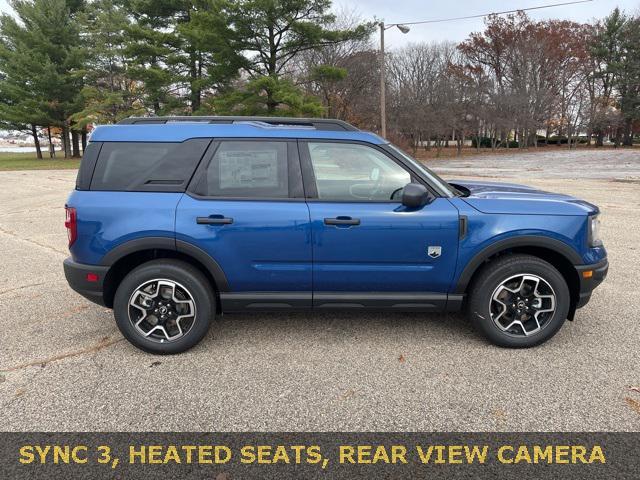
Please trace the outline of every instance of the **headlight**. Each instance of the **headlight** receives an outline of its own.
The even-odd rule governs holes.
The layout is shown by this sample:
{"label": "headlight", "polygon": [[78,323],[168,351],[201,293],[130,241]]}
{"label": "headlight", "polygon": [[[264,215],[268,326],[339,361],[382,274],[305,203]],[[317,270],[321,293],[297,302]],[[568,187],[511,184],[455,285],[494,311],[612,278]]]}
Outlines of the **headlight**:
{"label": "headlight", "polygon": [[602,240],[600,236],[600,225],[601,225],[600,221],[599,214],[589,217],[589,246],[591,247],[602,246]]}

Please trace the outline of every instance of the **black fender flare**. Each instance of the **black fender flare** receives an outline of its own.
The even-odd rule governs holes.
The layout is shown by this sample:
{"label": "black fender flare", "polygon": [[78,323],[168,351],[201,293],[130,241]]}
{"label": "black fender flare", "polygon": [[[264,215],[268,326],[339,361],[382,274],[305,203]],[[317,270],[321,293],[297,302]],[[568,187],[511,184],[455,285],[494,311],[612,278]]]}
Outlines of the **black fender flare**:
{"label": "black fender flare", "polygon": [[180,240],[176,240],[176,250],[195,259],[203,265],[209,271],[215,282],[219,292],[227,292],[230,290],[227,278],[223,270],[217,261],[209,254],[200,248],[188,242]]}
{"label": "black fender flare", "polygon": [[544,236],[538,235],[526,235],[501,240],[486,247],[475,255],[466,265],[459,278],[455,288],[454,293],[460,294],[465,293],[469,282],[476,271],[488,258],[500,252],[511,248],[524,247],[539,247],[551,250],[561,255],[574,265],[581,265],[584,263],[580,255],[571,247],[567,244],[559,240]]}
{"label": "black fender flare", "polygon": [[188,242],[168,237],[145,237],[128,241],[119,245],[107,253],[102,259],[100,264],[104,266],[112,266],[119,260],[130,254],[147,250],[159,249],[175,251],[191,257],[202,265],[210,274],[214,280],[219,291],[224,292],[229,291],[229,285],[225,274],[218,262],[202,249]]}

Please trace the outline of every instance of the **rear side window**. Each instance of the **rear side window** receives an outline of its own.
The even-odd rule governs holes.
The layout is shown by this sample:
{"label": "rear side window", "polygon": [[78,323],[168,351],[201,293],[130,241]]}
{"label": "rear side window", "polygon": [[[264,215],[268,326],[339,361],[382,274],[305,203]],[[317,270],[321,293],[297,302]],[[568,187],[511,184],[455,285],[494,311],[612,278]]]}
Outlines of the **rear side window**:
{"label": "rear side window", "polygon": [[199,183],[196,190],[198,194],[207,196],[218,197],[253,198],[285,198],[289,196],[289,179],[287,149],[287,142],[243,141],[236,141],[230,140],[221,142]]}
{"label": "rear side window", "polygon": [[76,190],[90,190],[91,180],[101,146],[100,142],[96,143],[90,142],[87,146],[83,154],[76,180]]}
{"label": "rear side window", "polygon": [[192,139],[180,143],[158,142],[104,142],[102,146],[91,184],[91,190],[132,191],[184,191],[187,184],[210,142],[210,139]]}

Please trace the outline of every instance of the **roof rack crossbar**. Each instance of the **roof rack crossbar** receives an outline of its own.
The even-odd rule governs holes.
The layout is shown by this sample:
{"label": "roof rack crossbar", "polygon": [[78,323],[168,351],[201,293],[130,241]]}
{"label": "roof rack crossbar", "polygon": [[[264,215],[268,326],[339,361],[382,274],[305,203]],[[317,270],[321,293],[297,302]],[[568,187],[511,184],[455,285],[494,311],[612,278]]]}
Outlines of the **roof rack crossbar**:
{"label": "roof rack crossbar", "polygon": [[191,122],[217,124],[231,124],[243,122],[259,122],[275,126],[312,127],[318,130],[343,131],[358,131],[359,129],[352,125],[341,120],[334,119],[312,118],[276,117],[252,116],[160,116],[158,117],[130,117],[122,120],[117,124],[162,124],[178,122]]}

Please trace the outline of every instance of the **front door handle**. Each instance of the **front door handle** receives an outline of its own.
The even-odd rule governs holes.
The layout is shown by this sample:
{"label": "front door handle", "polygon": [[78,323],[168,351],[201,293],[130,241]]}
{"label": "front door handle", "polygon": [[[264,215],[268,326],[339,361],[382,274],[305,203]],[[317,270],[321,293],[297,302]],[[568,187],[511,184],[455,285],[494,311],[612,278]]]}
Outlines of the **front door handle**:
{"label": "front door handle", "polygon": [[344,226],[355,226],[360,225],[360,219],[354,218],[347,216],[339,216],[335,218],[325,218],[324,221],[325,225]]}
{"label": "front door handle", "polygon": [[198,224],[211,225],[225,225],[234,223],[232,218],[225,217],[221,215],[212,215],[207,217],[197,217],[196,222]]}

